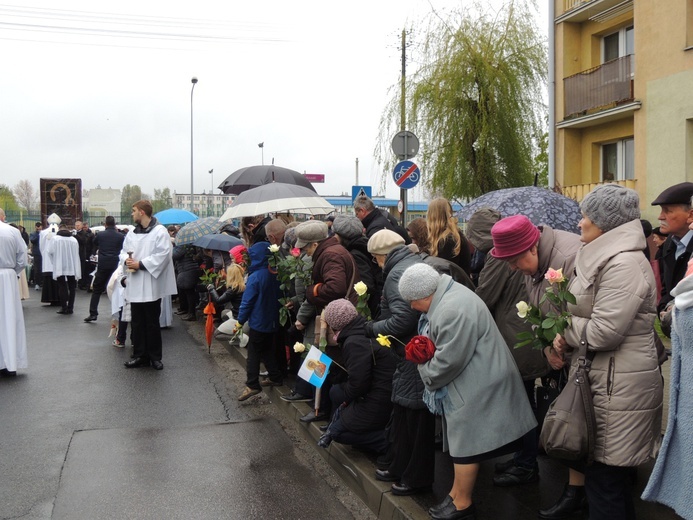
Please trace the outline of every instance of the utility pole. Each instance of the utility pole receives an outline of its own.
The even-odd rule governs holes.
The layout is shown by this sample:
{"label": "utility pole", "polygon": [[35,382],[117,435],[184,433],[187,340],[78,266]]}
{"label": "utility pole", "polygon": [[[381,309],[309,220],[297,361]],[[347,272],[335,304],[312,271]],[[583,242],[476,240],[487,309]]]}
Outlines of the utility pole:
{"label": "utility pole", "polygon": [[[406,47],[406,30],[403,28],[401,36],[401,49],[402,53],[401,60],[401,101],[400,105],[401,115],[401,120],[400,129],[403,133],[406,129]],[[404,205],[401,214],[401,226],[406,229],[407,201],[407,189],[400,189],[400,199]],[[405,140],[405,151],[406,149],[406,138]]]}

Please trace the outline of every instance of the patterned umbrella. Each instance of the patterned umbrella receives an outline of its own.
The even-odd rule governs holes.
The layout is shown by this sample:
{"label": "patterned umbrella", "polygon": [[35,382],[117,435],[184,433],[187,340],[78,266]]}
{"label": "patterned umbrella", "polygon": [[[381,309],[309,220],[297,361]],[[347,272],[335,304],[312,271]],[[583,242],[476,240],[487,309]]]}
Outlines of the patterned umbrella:
{"label": "patterned umbrella", "polygon": [[175,241],[177,245],[182,245],[191,244],[204,236],[216,233],[227,223],[225,219],[221,221],[216,217],[205,217],[186,224],[178,233]]}
{"label": "patterned umbrella", "polygon": [[536,225],[545,224],[553,228],[575,233],[579,233],[578,224],[581,218],[581,214],[578,202],[574,200],[545,188],[530,186],[526,187],[508,188],[486,193],[465,205],[458,213],[458,217],[466,221],[478,210],[485,207],[493,208],[501,213],[502,217],[517,215],[525,215]]}

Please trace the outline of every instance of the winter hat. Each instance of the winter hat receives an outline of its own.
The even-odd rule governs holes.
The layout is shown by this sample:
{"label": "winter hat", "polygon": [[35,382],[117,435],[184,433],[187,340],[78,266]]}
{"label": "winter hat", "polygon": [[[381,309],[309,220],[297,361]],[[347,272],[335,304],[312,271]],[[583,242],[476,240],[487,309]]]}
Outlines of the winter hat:
{"label": "winter hat", "polygon": [[616,184],[607,184],[599,186],[590,192],[583,200],[580,205],[581,212],[596,226],[603,232],[607,232],[630,221],[640,218],[639,197],[636,191]]}
{"label": "winter hat", "polygon": [[407,301],[412,301],[426,298],[435,292],[441,275],[432,267],[425,263],[417,263],[406,269],[402,275],[399,282],[399,291],[402,298]]}
{"label": "winter hat", "polygon": [[387,255],[394,249],[399,246],[405,244],[404,238],[395,232],[387,229],[382,229],[371,236],[368,241],[367,248],[369,253],[374,254]]}
{"label": "winter hat", "polygon": [[656,205],[677,204],[691,204],[691,199],[693,196],[693,182],[683,182],[670,187],[665,190],[651,203],[654,207]]}
{"label": "winter hat", "polygon": [[233,259],[235,263],[241,265],[245,265],[245,260],[244,255],[247,255],[247,248],[242,245],[237,245],[232,248],[229,252],[230,255]]}
{"label": "winter hat", "polygon": [[324,318],[327,324],[335,331],[340,331],[357,317],[358,313],[352,303],[346,299],[339,299],[331,302],[326,306],[324,313]]}
{"label": "winter hat", "polygon": [[354,217],[339,215],[334,220],[332,228],[335,233],[336,234],[348,240],[353,240],[363,235],[363,225],[357,217]]}
{"label": "winter hat", "polygon": [[295,229],[297,240],[295,246],[300,249],[311,243],[322,241],[328,237],[328,228],[325,222],[314,220],[309,220],[298,225]]}
{"label": "winter hat", "polygon": [[494,247],[489,252],[494,258],[505,259],[513,257],[521,254],[533,247],[538,241],[540,237],[540,231],[525,215],[516,215],[499,220],[491,229],[491,233]]}

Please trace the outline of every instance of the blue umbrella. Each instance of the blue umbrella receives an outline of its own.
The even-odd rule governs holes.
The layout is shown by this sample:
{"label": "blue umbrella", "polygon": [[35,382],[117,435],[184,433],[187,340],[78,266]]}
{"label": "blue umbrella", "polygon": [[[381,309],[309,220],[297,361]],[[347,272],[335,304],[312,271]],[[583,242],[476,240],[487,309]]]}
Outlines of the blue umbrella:
{"label": "blue umbrella", "polygon": [[197,220],[199,217],[193,213],[183,209],[171,208],[159,212],[153,215],[161,225],[182,224]]}
{"label": "blue umbrella", "polygon": [[243,244],[242,240],[230,235],[216,233],[218,234],[212,234],[206,235],[192,242],[192,245],[205,249],[221,251],[228,251],[235,246]]}

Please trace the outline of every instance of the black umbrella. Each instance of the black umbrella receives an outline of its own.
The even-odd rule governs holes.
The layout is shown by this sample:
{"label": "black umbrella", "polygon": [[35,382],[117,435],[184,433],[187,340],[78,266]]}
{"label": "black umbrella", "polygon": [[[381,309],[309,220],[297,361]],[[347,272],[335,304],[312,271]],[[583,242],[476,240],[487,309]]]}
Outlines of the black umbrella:
{"label": "black umbrella", "polygon": [[300,173],[296,171],[278,166],[272,165],[258,165],[239,169],[227,177],[218,187],[224,194],[239,194],[249,189],[273,182],[298,185],[309,189],[316,192],[311,183]]}

